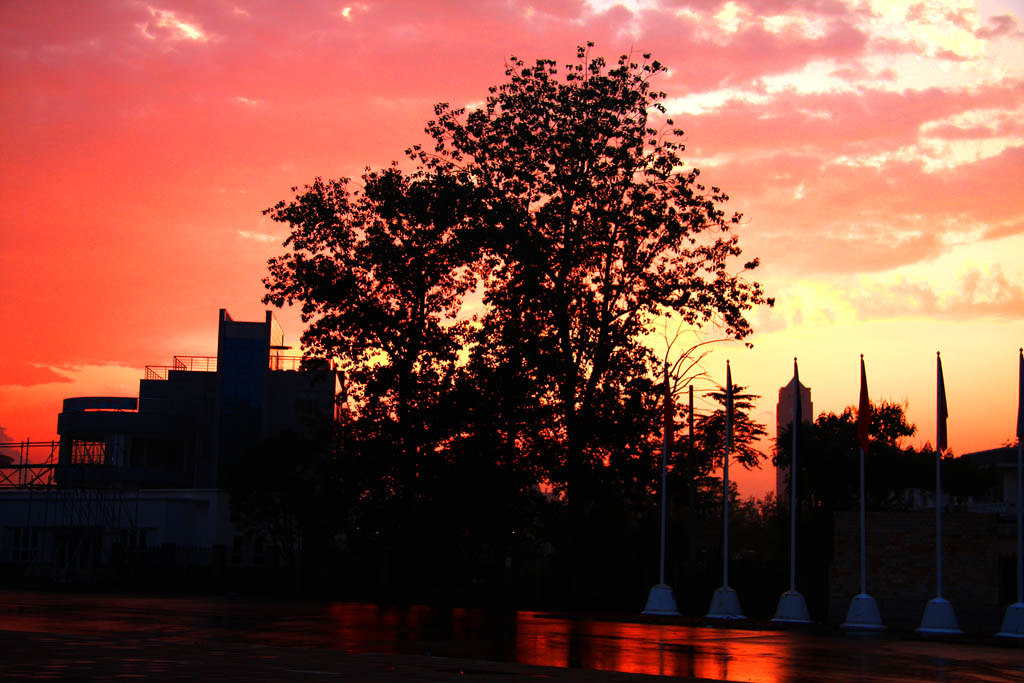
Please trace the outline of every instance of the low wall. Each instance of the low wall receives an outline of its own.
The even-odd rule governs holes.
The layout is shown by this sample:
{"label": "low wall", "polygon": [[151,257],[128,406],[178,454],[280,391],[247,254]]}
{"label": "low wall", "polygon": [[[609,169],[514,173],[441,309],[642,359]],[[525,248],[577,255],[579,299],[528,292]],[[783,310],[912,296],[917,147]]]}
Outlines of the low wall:
{"label": "low wall", "polygon": [[[867,514],[867,592],[876,599],[884,624],[891,629],[914,629],[919,625],[927,602],[936,596],[936,548],[934,511],[909,511],[905,512],[871,512]],[[943,571],[943,597],[951,601],[962,629],[969,632],[995,632],[1000,628],[1004,607],[1000,601],[998,515],[945,512],[942,519]],[[829,623],[838,624],[844,620],[852,597],[859,592],[859,516],[857,511],[837,512],[834,519],[834,553],[829,582]]]}

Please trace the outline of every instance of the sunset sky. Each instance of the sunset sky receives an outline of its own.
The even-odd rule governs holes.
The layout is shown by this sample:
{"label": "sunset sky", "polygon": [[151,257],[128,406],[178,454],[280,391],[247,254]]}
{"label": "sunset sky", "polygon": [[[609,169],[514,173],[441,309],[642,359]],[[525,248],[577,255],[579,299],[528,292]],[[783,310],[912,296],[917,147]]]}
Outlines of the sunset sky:
{"label": "sunset sky", "polygon": [[[305,2],[61,1],[0,3],[0,320],[0,440],[53,439],[62,397],[136,395],[145,364],[168,364],[173,355],[215,355],[217,308],[226,307],[236,319],[260,320],[266,259],[282,251],[283,230],[260,213],[312,178],[352,176],[401,158],[403,149],[421,140],[436,101],[471,107],[501,80],[508,56],[572,61],[577,45],[594,40],[593,55],[650,52],[671,70],[656,81],[686,137],[686,161],[732,197],[728,207],[745,215],[740,231],[744,255],[762,259],[757,275],[778,305],[754,314],[753,349],[721,344],[705,367],[721,383],[730,359],[734,381],[763,396],[756,416],[773,428],[777,391],[790,380],[794,355],[818,413],[857,403],[860,353],[865,355],[871,398],[904,401],[920,432],[912,443],[935,442],[935,352],[941,349],[949,404],[949,445],[956,454],[997,446],[1012,438],[1016,417],[1018,347],[1024,344],[1024,2],[848,2],[844,0],[647,1]],[[775,482],[769,470],[740,478],[744,494],[760,495]],[[296,310],[276,312],[291,342],[302,332]]]}

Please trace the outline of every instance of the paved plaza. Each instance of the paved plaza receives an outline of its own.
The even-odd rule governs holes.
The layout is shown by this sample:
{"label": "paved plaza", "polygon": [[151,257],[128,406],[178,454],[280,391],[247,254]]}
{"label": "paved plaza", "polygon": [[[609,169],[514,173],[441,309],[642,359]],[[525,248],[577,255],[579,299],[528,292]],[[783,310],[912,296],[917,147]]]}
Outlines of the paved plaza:
{"label": "paved plaza", "polygon": [[810,630],[775,630],[764,624],[726,628],[686,619],[656,621],[603,618],[572,618],[540,612],[518,612],[498,616],[475,610],[420,607],[393,608],[351,603],[320,604],[240,599],[105,595],[0,591],[0,678],[7,680],[108,680],[112,679],[242,681],[308,680],[381,681],[506,681],[520,678],[568,681],[646,681],[658,679],[752,681],[1024,681],[1024,643],[986,638],[926,640],[904,632],[854,638],[820,628]]}

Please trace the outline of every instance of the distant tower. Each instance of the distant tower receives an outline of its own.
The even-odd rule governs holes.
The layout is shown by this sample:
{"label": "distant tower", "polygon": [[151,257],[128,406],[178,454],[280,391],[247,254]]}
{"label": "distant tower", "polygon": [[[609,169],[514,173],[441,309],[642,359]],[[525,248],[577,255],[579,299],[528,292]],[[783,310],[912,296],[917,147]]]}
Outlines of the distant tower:
{"label": "distant tower", "polygon": [[[794,394],[794,381],[790,380],[787,385],[779,389],[779,397],[776,409],[776,443],[780,437],[783,431],[793,423]],[[776,467],[776,499],[786,505],[789,498],[789,467]],[[805,386],[801,382],[799,387],[801,404],[802,421],[806,423],[813,423],[813,407],[810,388]]]}

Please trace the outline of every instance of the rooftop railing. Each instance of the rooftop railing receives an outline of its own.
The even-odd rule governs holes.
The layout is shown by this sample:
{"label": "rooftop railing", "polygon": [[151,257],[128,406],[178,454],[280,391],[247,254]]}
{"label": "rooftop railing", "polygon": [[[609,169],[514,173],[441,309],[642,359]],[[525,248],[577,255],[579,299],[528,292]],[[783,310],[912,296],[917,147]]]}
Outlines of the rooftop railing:
{"label": "rooftop railing", "polygon": [[147,365],[145,368],[145,373],[144,378],[147,380],[167,380],[167,371],[174,368],[171,366],[155,366]]}
{"label": "rooftop railing", "polygon": [[217,356],[174,356],[172,365],[146,365],[145,370],[145,380],[167,380],[169,371],[206,372],[217,372]]}
{"label": "rooftop railing", "polygon": [[173,370],[197,372],[216,372],[217,368],[217,356],[175,356],[173,360]]}
{"label": "rooftop railing", "polygon": [[[145,380],[167,380],[169,371],[206,372],[217,372],[217,357],[211,356],[174,356],[173,363],[169,365],[145,365]],[[269,358],[268,366],[271,371],[292,371],[324,369],[329,370],[333,369],[333,363],[327,360],[302,356],[272,354]]]}

